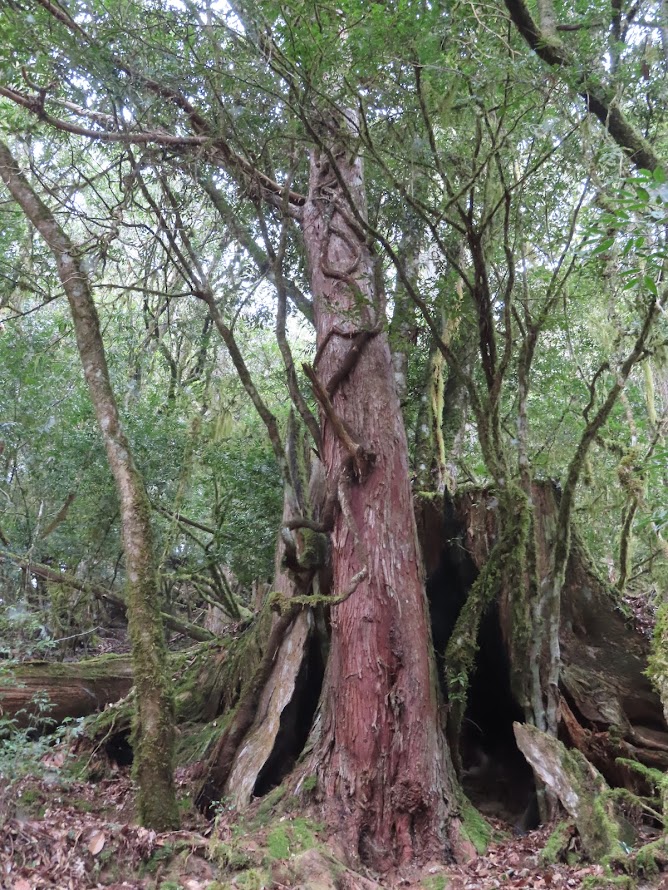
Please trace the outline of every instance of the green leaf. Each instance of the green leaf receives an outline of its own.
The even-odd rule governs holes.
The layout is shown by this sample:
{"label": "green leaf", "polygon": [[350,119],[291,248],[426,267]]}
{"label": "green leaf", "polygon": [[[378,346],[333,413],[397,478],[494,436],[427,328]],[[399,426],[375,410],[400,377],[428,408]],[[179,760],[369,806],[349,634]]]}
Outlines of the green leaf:
{"label": "green leaf", "polygon": [[592,255],[596,255],[602,253],[606,251],[613,245],[615,240],[614,237],[608,237],[601,242],[592,252]]}
{"label": "green leaf", "polygon": [[647,275],[643,277],[643,282],[645,286],[654,296],[658,296],[658,291],[657,286],[654,280],[651,276]]}

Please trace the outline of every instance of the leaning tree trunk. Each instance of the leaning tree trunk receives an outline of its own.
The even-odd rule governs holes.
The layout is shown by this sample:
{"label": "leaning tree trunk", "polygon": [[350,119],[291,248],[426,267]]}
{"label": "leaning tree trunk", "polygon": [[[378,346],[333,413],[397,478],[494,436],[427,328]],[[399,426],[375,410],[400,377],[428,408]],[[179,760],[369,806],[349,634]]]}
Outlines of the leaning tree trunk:
{"label": "leaning tree trunk", "polygon": [[289,527],[291,520],[299,514],[315,521],[320,517],[311,510],[305,462],[300,433],[291,417],[288,426],[286,462],[291,468],[294,484],[285,484],[281,534],[277,543],[273,589],[270,600],[264,604],[264,610],[272,609],[272,616],[264,627],[258,627],[254,639],[260,650],[254,669],[243,679],[241,692],[232,713],[208,755],[202,769],[202,778],[195,795],[196,805],[210,815],[214,805],[223,795],[239,809],[246,807],[254,795],[260,795],[267,784],[278,784],[292,767],[300,751],[294,749],[299,735],[295,724],[304,721],[302,744],[308,733],[312,712],[306,716],[302,706],[299,681],[306,667],[308,646],[314,628],[313,611],[304,607],[304,596],[310,602],[314,573],[319,566],[313,565],[306,542],[298,530],[293,534]]}
{"label": "leaning tree trunk", "polygon": [[179,820],[172,770],[174,741],[173,732],[173,707],[159,607],[157,580],[154,567],[149,502],[122,426],[114,394],[110,382],[98,317],[88,279],[73,245],[49,209],[36,194],[19,169],[7,146],[0,142],[0,175],[12,196],[47,244],[56,261],[58,273],[69,303],[81,362],[119,497],[127,579],[127,606],[137,697],[134,743],[134,768],[139,787],[138,800],[139,815],[145,825],[160,829],[177,828]]}
{"label": "leaning tree trunk", "polygon": [[307,368],[321,407],[323,455],[330,490],[338,491],[338,509],[332,534],[333,597],[347,597],[331,609],[331,646],[323,688],[314,763],[324,803],[345,827],[351,847],[364,861],[380,869],[425,856],[451,854],[461,842],[458,823],[452,812],[453,782],[450,759],[440,724],[421,556],[419,552],[409,478],[407,442],[394,382],[390,350],[383,328],[384,312],[380,285],[375,284],[373,258],[354,214],[363,215],[365,203],[361,162],[336,149],[313,153],[308,201],[304,209],[303,228],[310,269],[318,347],[313,369]]}

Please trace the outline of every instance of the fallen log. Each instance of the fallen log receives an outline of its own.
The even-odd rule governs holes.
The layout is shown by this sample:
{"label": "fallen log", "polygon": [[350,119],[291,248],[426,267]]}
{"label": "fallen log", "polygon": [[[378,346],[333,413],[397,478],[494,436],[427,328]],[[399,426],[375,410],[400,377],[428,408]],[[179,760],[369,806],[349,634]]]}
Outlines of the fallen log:
{"label": "fallen log", "polygon": [[[19,726],[42,724],[46,728],[56,726],[67,717],[91,717],[90,737],[96,737],[95,721],[99,719],[101,736],[109,729],[104,713],[96,718],[92,716],[109,705],[117,704],[112,717],[116,732],[129,733],[132,715],[132,702],[128,695],[133,685],[133,672],[130,654],[108,654],[75,662],[31,661],[5,667],[0,671],[0,715],[16,719]],[[238,639],[198,644],[188,649],[169,654],[169,665],[175,688],[176,718],[181,722],[206,722],[214,719],[220,711],[228,710],[235,702],[236,672],[248,673],[258,656],[251,643],[246,645],[248,655],[245,662],[234,649],[242,641]]]}
{"label": "fallen log", "polygon": [[108,655],[76,662],[61,663],[40,661],[26,662],[3,669],[0,679],[0,716],[14,718],[19,727],[31,726],[46,728],[59,724],[67,717],[75,718],[87,716],[126,696],[133,685],[133,676],[130,655]]}

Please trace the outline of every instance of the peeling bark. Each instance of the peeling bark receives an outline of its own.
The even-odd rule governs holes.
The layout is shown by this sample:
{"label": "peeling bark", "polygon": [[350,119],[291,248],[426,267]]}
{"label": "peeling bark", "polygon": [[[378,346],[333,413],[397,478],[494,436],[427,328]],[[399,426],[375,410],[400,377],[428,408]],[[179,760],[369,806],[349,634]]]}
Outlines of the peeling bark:
{"label": "peeling bark", "polygon": [[293,699],[296,683],[304,660],[313,620],[311,612],[301,612],[285,635],[276,656],[271,678],[261,692],[253,726],[240,746],[227,781],[228,797],[237,809],[241,810],[249,804],[254,793],[258,779],[271,757],[281,729],[281,719],[286,709]]}
{"label": "peeling bark", "polygon": [[[330,813],[340,820],[352,853],[381,870],[426,856],[448,857],[459,844],[458,823],[450,806],[454,798],[450,759],[439,721],[435,675],[428,642],[430,635],[421,556],[418,548],[408,468],[408,453],[387,338],[381,327],[385,315],[381,292],[375,285],[373,257],[352,212],[365,214],[362,163],[334,145],[340,122],[330,122],[330,146],[312,156],[309,196],[303,212],[303,228],[310,269],[318,347],[314,369],[332,403],[322,410],[323,457],[330,486],[338,490],[339,507],[332,536],[333,595],[351,594],[331,612],[332,638],[321,703],[321,719],[312,762],[319,781],[319,793]],[[366,333],[357,355],[351,353]]]}

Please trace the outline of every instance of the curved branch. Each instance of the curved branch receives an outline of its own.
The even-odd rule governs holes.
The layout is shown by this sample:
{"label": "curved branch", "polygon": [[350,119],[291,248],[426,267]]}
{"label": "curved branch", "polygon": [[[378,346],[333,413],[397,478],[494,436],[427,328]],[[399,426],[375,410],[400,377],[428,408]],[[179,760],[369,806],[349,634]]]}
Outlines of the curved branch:
{"label": "curved branch", "polygon": [[628,120],[611,93],[605,86],[594,82],[590,72],[584,72],[559,38],[547,35],[533,18],[524,0],[503,0],[517,30],[537,56],[552,67],[568,71],[568,80],[584,100],[589,111],[597,118],[617,144],[636,167],[653,170],[661,166],[661,161],[651,146]]}

